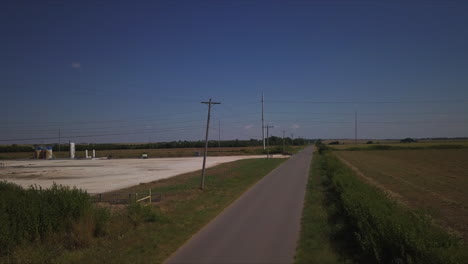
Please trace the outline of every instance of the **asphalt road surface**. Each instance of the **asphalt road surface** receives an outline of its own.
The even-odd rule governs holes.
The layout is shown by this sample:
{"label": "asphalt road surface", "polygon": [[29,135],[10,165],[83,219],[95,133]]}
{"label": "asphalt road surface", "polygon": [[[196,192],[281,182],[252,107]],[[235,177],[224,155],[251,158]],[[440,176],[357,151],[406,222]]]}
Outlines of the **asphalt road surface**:
{"label": "asphalt road surface", "polygon": [[305,150],[293,156],[279,167],[271,172],[238,199],[173,254],[165,263],[214,263],[218,264],[231,263],[293,263],[300,229],[300,223],[310,163],[312,156],[313,148],[308,146]]}

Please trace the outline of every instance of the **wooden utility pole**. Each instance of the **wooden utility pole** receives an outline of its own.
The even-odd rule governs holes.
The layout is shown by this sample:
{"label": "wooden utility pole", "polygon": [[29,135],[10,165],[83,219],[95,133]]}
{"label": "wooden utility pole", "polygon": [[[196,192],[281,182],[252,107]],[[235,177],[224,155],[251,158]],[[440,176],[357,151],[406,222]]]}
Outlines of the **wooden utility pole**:
{"label": "wooden utility pole", "polygon": [[264,127],[267,129],[267,158],[268,158],[270,157],[269,152],[269,128],[273,128],[273,126],[271,126],[268,125]]}
{"label": "wooden utility pole", "polygon": [[209,127],[210,119],[210,114],[212,105],[217,104],[222,104],[219,102],[212,102],[212,101],[211,97],[208,102],[202,102],[200,103],[207,104],[208,104],[208,110],[207,125],[206,129],[205,146],[203,162],[202,173],[201,180],[200,189],[204,190],[205,174],[206,156],[207,156],[208,144]]}
{"label": "wooden utility pole", "polygon": [[355,110],[355,144],[357,144],[357,110]]}
{"label": "wooden utility pole", "polygon": [[61,132],[60,127],[58,133],[59,138],[58,151],[59,153],[61,150]]}
{"label": "wooden utility pole", "polygon": [[264,117],[264,96],[262,91],[262,97],[261,101],[262,109],[262,136],[263,146],[263,150],[265,150],[265,134]]}
{"label": "wooden utility pole", "polygon": [[285,152],[285,132],[287,132],[283,130],[282,133],[283,131],[283,155]]}

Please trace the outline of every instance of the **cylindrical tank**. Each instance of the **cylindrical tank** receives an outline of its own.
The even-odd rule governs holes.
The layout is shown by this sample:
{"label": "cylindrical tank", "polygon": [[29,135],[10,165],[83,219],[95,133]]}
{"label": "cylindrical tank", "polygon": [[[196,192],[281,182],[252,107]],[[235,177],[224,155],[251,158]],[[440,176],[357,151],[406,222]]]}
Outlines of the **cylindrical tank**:
{"label": "cylindrical tank", "polygon": [[75,143],[71,142],[70,143],[70,158],[73,159],[75,158]]}
{"label": "cylindrical tank", "polygon": [[40,159],[41,157],[42,148],[40,147],[36,147],[35,150],[35,159]]}
{"label": "cylindrical tank", "polygon": [[89,158],[88,154],[88,150],[85,150],[85,158],[88,159]]}
{"label": "cylindrical tank", "polygon": [[47,145],[45,152],[45,159],[49,159],[48,160],[53,158],[53,151],[52,147],[48,146]]}

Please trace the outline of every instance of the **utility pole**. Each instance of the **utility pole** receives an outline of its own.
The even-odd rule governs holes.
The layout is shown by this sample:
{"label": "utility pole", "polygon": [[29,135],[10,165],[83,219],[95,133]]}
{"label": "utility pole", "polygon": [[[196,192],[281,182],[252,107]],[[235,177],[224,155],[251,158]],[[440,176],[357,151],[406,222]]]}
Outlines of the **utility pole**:
{"label": "utility pole", "polygon": [[267,130],[267,158],[268,158],[270,157],[269,152],[269,128],[273,128],[273,126],[269,126],[268,123],[266,127],[265,127]]}
{"label": "utility pole", "polygon": [[58,136],[59,134],[59,139],[58,150],[60,153],[61,149],[61,131],[59,127]]}
{"label": "utility pole", "polygon": [[262,91],[262,97],[261,101],[262,107],[262,136],[263,146],[263,150],[265,150],[265,134],[264,117],[264,96]]}
{"label": "utility pole", "polygon": [[357,110],[355,110],[355,144],[357,144]]}
{"label": "utility pole", "polygon": [[282,133],[283,131],[283,155],[285,152],[285,132],[287,132],[283,130]]}
{"label": "utility pole", "polygon": [[219,135],[218,142],[218,146],[220,149],[221,145],[220,143],[221,139],[221,128],[220,119],[219,121],[219,126],[218,137]]}
{"label": "utility pole", "polygon": [[203,162],[202,173],[201,180],[200,189],[204,189],[205,174],[206,156],[207,156],[208,144],[209,125],[210,121],[210,114],[212,105],[217,104],[222,104],[219,102],[212,102],[212,101],[211,97],[208,102],[202,102],[200,103],[207,104],[208,104],[208,111],[207,124],[205,142],[205,146]]}

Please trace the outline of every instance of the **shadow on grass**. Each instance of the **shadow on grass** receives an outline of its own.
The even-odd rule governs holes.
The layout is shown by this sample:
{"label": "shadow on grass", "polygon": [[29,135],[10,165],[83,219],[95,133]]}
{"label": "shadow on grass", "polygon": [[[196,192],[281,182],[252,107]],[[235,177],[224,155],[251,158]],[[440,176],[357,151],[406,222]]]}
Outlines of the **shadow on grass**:
{"label": "shadow on grass", "polygon": [[357,235],[359,230],[351,223],[349,216],[345,216],[345,211],[340,202],[340,193],[334,189],[330,177],[326,175],[325,171],[322,169],[319,189],[324,194],[323,205],[327,212],[328,217],[327,219],[330,229],[329,240],[333,249],[339,256],[341,260],[349,260],[355,263],[375,263],[374,257],[364,254],[360,246]]}

